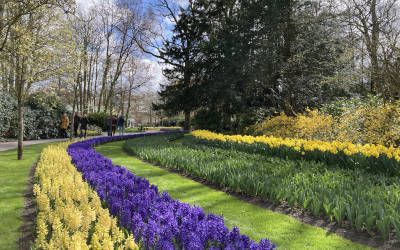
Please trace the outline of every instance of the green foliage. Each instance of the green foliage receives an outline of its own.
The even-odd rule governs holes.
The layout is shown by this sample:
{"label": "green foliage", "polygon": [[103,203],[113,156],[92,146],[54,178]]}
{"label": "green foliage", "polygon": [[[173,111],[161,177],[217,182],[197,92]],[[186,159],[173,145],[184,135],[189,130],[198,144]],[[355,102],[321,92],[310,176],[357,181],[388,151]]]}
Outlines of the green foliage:
{"label": "green foliage", "polygon": [[88,120],[89,124],[96,125],[96,126],[101,128],[103,131],[107,131],[107,129],[108,125],[106,124],[107,118],[109,115],[104,112],[98,112],[94,113],[89,113],[88,116]]}
{"label": "green foliage", "polygon": [[10,129],[10,125],[15,118],[15,114],[16,106],[17,104],[15,99],[13,98],[8,94],[4,92],[0,92],[0,138],[5,137],[7,137]]}
{"label": "green foliage", "polygon": [[[172,40],[167,42],[167,55],[180,63],[185,63],[185,67],[171,69],[165,71],[177,79],[160,94],[166,100],[158,107],[168,111],[181,111],[186,108],[196,113],[195,124],[197,128],[221,131],[241,131],[246,127],[260,120],[260,112],[263,117],[284,111],[288,114],[293,114],[309,108],[316,108],[337,97],[349,97],[355,91],[344,83],[355,81],[353,74],[346,74],[351,68],[352,61],[348,38],[341,34],[339,19],[334,18],[336,11],[331,5],[320,5],[313,1],[285,1],[277,0],[243,1],[239,2],[218,0],[211,3],[207,1],[197,1],[182,11],[183,18],[179,19],[179,24],[174,26],[174,31],[179,30],[180,26],[191,28],[188,36],[175,36]],[[175,40],[180,37],[184,37],[192,47],[189,53],[183,53]],[[199,39],[199,30],[202,37],[206,35],[207,39]]]}
{"label": "green foliage", "polygon": [[163,73],[172,84],[163,86],[163,88],[159,93],[162,101],[158,104],[154,104],[153,108],[157,110],[163,110],[170,115],[175,115],[180,112],[187,114],[184,125],[185,129],[190,129],[189,118],[190,112],[194,111],[199,102],[200,90],[199,85],[193,84],[196,73],[199,69],[196,64],[201,56],[201,43],[204,39],[205,26],[203,25],[197,8],[197,4],[189,4],[184,8],[179,7],[179,12],[174,13],[168,12],[167,17],[175,21],[170,40],[163,43],[163,47],[160,51],[161,58],[169,67],[164,68]]}
{"label": "green foliage", "polygon": [[[357,153],[349,155],[342,151],[336,151],[334,154],[327,146],[325,149],[304,150],[305,147],[310,146],[310,144],[306,146],[292,147],[287,146],[275,147],[270,147],[263,143],[255,143],[251,144],[231,142],[225,142],[210,140],[205,140],[195,139],[204,145],[229,150],[233,149],[249,153],[261,154],[284,159],[313,161],[320,162],[327,165],[347,169],[357,169],[374,174],[382,174],[390,176],[399,176],[400,174],[399,161],[395,158],[390,158],[381,152],[378,157],[371,155],[373,154],[365,155],[361,153]],[[314,142],[312,140],[311,144],[318,144],[318,141]],[[367,153],[373,153],[376,150],[372,150]]]}
{"label": "green foliage", "polygon": [[399,177],[390,177],[380,174],[371,174],[359,169],[346,169],[341,166],[329,165],[312,161],[283,159],[270,157],[264,153],[249,153],[241,150],[239,143],[237,148],[233,145],[229,148],[222,148],[205,145],[187,136],[181,143],[170,143],[163,135],[129,140],[123,148],[143,159],[168,168],[182,172],[196,178],[201,178],[214,185],[249,196],[255,196],[279,203],[285,201],[292,207],[299,207],[310,211],[317,216],[324,215],[341,225],[345,220],[357,230],[365,230],[369,232],[378,232],[385,238],[389,237],[389,232],[397,226],[396,221],[400,219],[397,209],[400,205],[400,194]]}
{"label": "green foliage", "polygon": [[194,125],[196,129],[205,129],[213,131],[221,131],[222,127],[220,123],[221,118],[221,114],[220,113],[213,110],[209,110],[203,109],[197,112],[193,120],[193,125]]}
{"label": "green foliage", "polygon": [[[24,108],[24,139],[30,140],[35,139],[45,139],[58,137],[61,114],[66,111],[65,106],[57,96],[41,92],[37,92],[29,96],[29,97]],[[8,114],[4,116],[8,123],[2,123],[6,126],[2,130],[8,132],[4,135],[8,137],[15,138],[17,134],[16,106],[14,106],[13,110],[10,110]],[[12,99],[8,99],[12,105],[16,105]]]}
{"label": "green foliage", "polygon": [[170,117],[172,118],[164,119],[154,124],[157,127],[174,127],[178,126],[182,127],[184,124],[184,120],[182,118],[178,117]]}
{"label": "green foliage", "polygon": [[323,104],[320,110],[324,113],[332,115],[334,117],[339,117],[345,113],[347,112],[351,112],[357,109],[358,108],[366,106],[379,106],[383,105],[383,101],[381,97],[379,96],[370,95],[366,97],[341,98],[339,98],[333,101]]}
{"label": "green foliage", "polygon": [[28,107],[27,112],[24,112],[25,117],[26,116],[25,131],[24,135],[26,139],[42,139],[53,138],[58,137],[59,133],[59,129],[60,121],[62,113],[67,112],[65,106],[62,102],[59,97],[53,94],[47,94],[43,92],[38,92],[29,96],[27,103]]}
{"label": "green foliage", "polygon": [[0,152],[0,214],[2,219],[2,223],[0,223],[0,249],[19,249],[18,240],[21,235],[20,228],[24,219],[22,218],[24,205],[24,194],[26,191],[29,174],[33,165],[37,160],[43,148],[49,144],[38,144],[25,147],[23,160],[16,160],[17,150],[11,150]]}
{"label": "green foliage", "polygon": [[267,231],[269,239],[277,245],[278,249],[321,249],[328,250],[339,249],[364,250],[369,249],[367,246],[359,244],[343,238],[333,233],[329,233],[324,229],[303,223],[291,216],[269,210],[261,206],[251,203],[215,189],[196,181],[190,180],[189,178],[142,161],[127,154],[121,150],[123,142],[117,142],[109,143],[96,147],[96,151],[111,159],[113,163],[125,167],[131,171],[136,175],[147,179],[152,184],[157,185],[159,192],[168,192],[172,198],[176,199],[194,206],[200,206],[207,212],[222,215],[229,228],[236,226],[240,228],[242,233],[257,241],[265,237]]}
{"label": "green foliage", "polygon": [[252,108],[247,110],[242,113],[237,113],[230,119],[222,113],[217,110],[212,108],[208,109],[206,108],[202,108],[196,112],[193,121],[193,126],[197,129],[203,129],[213,131],[223,132],[228,133],[241,133],[249,124],[253,124],[260,119],[264,118],[268,111],[262,108]]}

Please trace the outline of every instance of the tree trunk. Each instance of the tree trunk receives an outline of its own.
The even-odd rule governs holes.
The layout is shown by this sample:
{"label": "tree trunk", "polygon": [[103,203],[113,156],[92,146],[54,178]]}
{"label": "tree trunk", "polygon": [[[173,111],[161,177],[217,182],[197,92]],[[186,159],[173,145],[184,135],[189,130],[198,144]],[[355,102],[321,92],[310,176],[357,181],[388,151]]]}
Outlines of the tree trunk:
{"label": "tree trunk", "polygon": [[1,0],[0,3],[0,32],[3,33],[3,25],[4,27],[3,23],[4,7],[5,4],[3,0]]}
{"label": "tree trunk", "polygon": [[[1,33],[0,38],[1,39],[0,42],[3,43],[3,39],[7,39],[4,37],[3,38],[4,20],[4,14],[5,8],[4,10],[5,2],[6,1],[2,0],[0,2],[0,35]],[[0,49],[0,53],[2,51],[3,47],[1,47]]]}
{"label": "tree trunk", "polygon": [[107,40],[106,57],[104,69],[102,79],[102,86],[100,92],[98,104],[98,110],[96,111],[100,112],[101,108],[102,100],[104,93],[106,87],[109,70],[111,58],[111,56],[109,53],[109,40]]}
{"label": "tree trunk", "polygon": [[149,123],[151,127],[153,127],[152,120],[152,109],[150,106],[149,111]]}
{"label": "tree trunk", "polygon": [[88,74],[87,70],[88,64],[87,53],[87,49],[86,47],[84,52],[83,67],[83,86],[81,90],[81,110],[82,112],[86,112],[87,93],[88,79]]}
{"label": "tree trunk", "polygon": [[128,96],[128,101],[127,108],[125,112],[125,126],[127,126],[128,122],[129,116],[131,105],[131,95]]}
{"label": "tree trunk", "polygon": [[25,67],[25,63],[23,59],[22,59],[18,56],[16,59],[16,80],[15,84],[17,97],[17,118],[18,122],[17,135],[18,144],[17,149],[17,159],[22,161],[23,157],[23,137],[24,133],[23,114],[24,96],[25,96],[24,92],[25,88],[25,81],[24,77],[25,71],[24,72]]}
{"label": "tree trunk", "polygon": [[120,54],[120,55],[117,61],[117,64],[115,73],[110,83],[110,88],[107,95],[107,93],[106,92],[105,103],[105,110],[106,108],[106,111],[109,106],[111,109],[112,105],[111,104],[114,93],[114,90],[116,85],[119,78],[122,73],[122,68],[123,68],[126,61],[126,60],[123,59],[123,54]]}
{"label": "tree trunk", "polygon": [[125,96],[125,92],[121,86],[122,92],[121,90],[121,95],[120,99],[121,97],[120,104],[120,112],[122,116],[124,113],[124,106]]}
{"label": "tree trunk", "polygon": [[184,130],[190,131],[190,121],[191,123],[190,118],[191,118],[190,115],[190,111],[184,111],[185,120],[184,123]]}
{"label": "tree trunk", "polygon": [[23,112],[23,103],[22,96],[18,98],[17,116],[18,122],[18,130],[17,134],[18,144],[18,149],[17,158],[18,160],[22,160],[23,158],[23,139],[24,131]]}
{"label": "tree trunk", "polygon": [[79,70],[76,77],[76,82],[74,85],[74,94],[73,105],[72,116],[70,120],[71,121],[70,126],[70,140],[72,140],[74,131],[73,128],[75,121],[74,122],[75,114],[76,110],[75,107],[78,107],[78,85],[81,80],[81,69],[82,63],[81,61],[79,68]]}
{"label": "tree trunk", "polygon": [[125,115],[125,126],[127,126],[128,122],[129,114],[131,107],[132,90],[133,85],[132,82],[129,87],[128,94],[128,100],[127,107]]}
{"label": "tree trunk", "polygon": [[93,70],[92,71],[93,64],[93,54],[90,55],[89,66],[88,78],[87,82],[88,82],[86,94],[85,108],[86,112],[90,113],[90,107],[92,96],[92,84],[93,80],[92,78]]}
{"label": "tree trunk", "polygon": [[[75,107],[77,106],[77,85],[75,85],[74,88],[74,94],[73,105],[72,116],[70,120],[71,121],[70,126],[70,139],[71,141],[74,136],[74,129],[73,129],[75,121],[74,122],[75,117],[75,113],[76,111]],[[78,73],[77,82],[80,77]]]}
{"label": "tree trunk", "polygon": [[121,74],[128,57],[130,50],[130,49],[133,44],[133,40],[127,45],[126,45],[128,34],[128,30],[124,30],[124,31],[121,38],[119,39],[122,41],[120,50],[119,51],[118,57],[116,65],[116,69],[113,77],[110,83],[110,89],[108,95],[106,95],[105,104],[105,108],[106,110],[109,106],[112,110],[112,104],[111,104],[114,93],[114,89]]}
{"label": "tree trunk", "polygon": [[74,136],[73,134],[74,132],[73,126],[75,122],[74,120],[75,116],[75,107],[77,103],[77,91],[75,85],[74,88],[74,96],[73,103],[72,116],[70,120],[71,121],[70,126],[70,139],[71,141]]}
{"label": "tree trunk", "polygon": [[377,12],[376,7],[377,3],[376,0],[372,0],[371,3],[371,17],[372,21],[371,42],[371,49],[370,53],[371,59],[371,65],[372,69],[371,76],[371,93],[376,93],[377,89],[377,85],[381,79],[380,78],[380,72],[378,60],[378,48],[380,27],[379,22],[377,15]]}
{"label": "tree trunk", "polygon": [[95,64],[95,69],[94,82],[93,86],[94,84],[93,97],[93,112],[95,112],[96,104],[97,87],[98,71],[98,59],[99,49],[96,49]]}
{"label": "tree trunk", "polygon": [[83,109],[83,96],[82,81],[82,77],[79,77],[78,88],[79,86],[79,106],[78,111],[82,111]]}
{"label": "tree trunk", "polygon": [[14,58],[10,58],[11,62],[11,64],[9,66],[8,86],[8,88],[9,92],[16,87],[15,85],[16,77],[16,73],[15,69],[16,67],[16,63],[14,57],[15,59],[15,54],[13,51],[12,56],[13,54]]}
{"label": "tree trunk", "polygon": [[2,85],[2,89],[4,92],[8,92],[8,85],[7,72],[8,74],[7,68],[4,61],[2,61],[1,66]]}
{"label": "tree trunk", "polygon": [[284,35],[284,42],[282,54],[283,54],[283,58],[284,62],[287,62],[289,58],[290,58],[292,53],[291,52],[292,42],[294,41],[295,35],[295,25],[294,25],[292,16],[293,14],[293,4],[291,0],[285,0],[281,2],[284,6],[284,10],[282,14],[283,16],[283,20],[281,20],[285,25],[284,32],[283,37]]}

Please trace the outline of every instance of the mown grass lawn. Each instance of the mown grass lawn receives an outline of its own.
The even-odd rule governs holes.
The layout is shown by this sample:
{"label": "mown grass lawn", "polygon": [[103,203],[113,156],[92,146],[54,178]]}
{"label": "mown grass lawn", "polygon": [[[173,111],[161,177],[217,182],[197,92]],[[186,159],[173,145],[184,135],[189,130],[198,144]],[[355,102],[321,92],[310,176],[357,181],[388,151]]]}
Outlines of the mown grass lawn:
{"label": "mown grass lawn", "polygon": [[17,241],[20,234],[19,229],[22,224],[22,220],[21,215],[24,204],[24,198],[23,196],[27,186],[27,183],[30,170],[33,165],[37,160],[43,148],[49,144],[38,144],[25,147],[23,160],[19,161],[15,159],[17,154],[16,150],[11,150],[0,152],[0,223],[0,249],[17,249]]}
{"label": "mown grass lawn", "polygon": [[123,152],[122,148],[123,142],[114,142],[97,147],[97,151],[112,160],[114,164],[125,166],[135,174],[147,178],[152,184],[157,185],[160,191],[166,191],[174,198],[187,203],[200,206],[206,211],[224,216],[226,223],[229,227],[238,226],[242,233],[246,234],[255,240],[267,237],[281,249],[369,249],[368,247],[352,242],[337,235],[331,234],[323,229],[302,223],[289,216],[277,213],[249,203],[245,202],[223,192],[215,190],[204,185],[163,169],[144,162]]}

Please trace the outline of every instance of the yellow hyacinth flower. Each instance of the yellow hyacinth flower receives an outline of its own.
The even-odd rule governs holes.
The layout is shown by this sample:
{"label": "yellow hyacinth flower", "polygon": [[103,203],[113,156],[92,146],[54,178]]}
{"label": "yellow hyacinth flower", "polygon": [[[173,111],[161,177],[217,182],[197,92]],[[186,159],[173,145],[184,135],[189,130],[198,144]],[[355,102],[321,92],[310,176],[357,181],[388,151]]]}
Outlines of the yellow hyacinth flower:
{"label": "yellow hyacinth flower", "polygon": [[[46,249],[106,249],[123,248],[129,246],[133,249],[138,249],[131,235],[125,235],[117,225],[116,219],[111,217],[107,209],[102,208],[100,200],[96,193],[83,180],[81,175],[72,164],[71,160],[66,151],[67,143],[49,146],[43,150],[35,172],[38,181],[33,188],[36,198],[39,210],[36,229],[37,229],[37,237],[35,243],[35,248]],[[90,239],[90,245],[86,242]]]}

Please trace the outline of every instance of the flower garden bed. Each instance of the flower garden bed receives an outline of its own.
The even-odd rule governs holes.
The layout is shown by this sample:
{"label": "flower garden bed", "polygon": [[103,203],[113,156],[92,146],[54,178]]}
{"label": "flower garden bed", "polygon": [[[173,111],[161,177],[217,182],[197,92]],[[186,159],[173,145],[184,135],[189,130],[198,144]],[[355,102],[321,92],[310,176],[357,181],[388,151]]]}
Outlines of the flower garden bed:
{"label": "flower garden bed", "polygon": [[[293,160],[270,156],[263,151],[250,152],[250,146],[255,144],[231,143],[226,148],[219,144],[196,139],[191,136],[187,136],[178,143],[171,143],[162,136],[155,136],[151,138],[130,140],[124,144],[124,149],[144,160],[163,167],[181,172],[194,178],[199,178],[213,185],[232,192],[242,194],[248,197],[258,197],[267,201],[286,204],[292,208],[310,211],[315,217],[324,217],[327,221],[335,222],[339,225],[350,225],[354,231],[365,231],[373,235],[379,235],[385,239],[400,239],[400,216],[398,210],[400,202],[399,176],[390,176],[380,173],[373,174],[360,168],[350,169],[337,165],[330,165],[323,162],[309,161],[302,159]],[[243,151],[243,146],[247,147]]]}
{"label": "flower garden bed", "polygon": [[81,175],[71,163],[71,160],[66,151],[67,144],[51,145],[43,150],[35,173],[36,183],[33,188],[37,203],[38,208],[38,212],[36,224],[36,239],[34,247],[40,249],[138,249],[131,234],[124,233],[117,225],[117,220],[111,217],[109,211],[102,207],[101,201],[97,195],[82,178]]}
{"label": "flower garden bed", "polygon": [[367,144],[363,145],[336,141],[328,142],[324,141],[284,138],[269,136],[226,135],[212,132],[205,130],[197,130],[190,133],[196,138],[210,145],[225,148],[231,147],[252,153],[263,153],[267,155],[293,159],[297,159],[312,160],[326,163],[332,165],[339,165],[345,168],[357,168],[374,173],[382,173],[390,175],[400,175],[400,148],[392,147],[386,147],[382,145]]}
{"label": "flower garden bed", "polygon": [[135,176],[125,168],[113,165],[110,160],[95,152],[92,146],[111,141],[145,136],[146,134],[137,134],[112,138],[108,137],[97,138],[71,144],[67,150],[77,168],[81,172],[84,179],[95,189],[103,203],[107,205],[111,214],[119,218],[120,225],[132,232],[142,248],[149,249],[268,249],[276,248],[269,240],[263,239],[259,243],[255,243],[246,236],[240,234],[238,227],[230,231],[225,225],[222,218],[211,214],[205,214],[200,207],[192,207],[187,204],[174,200],[166,193],[159,194],[156,186],[150,185],[146,179]]}

